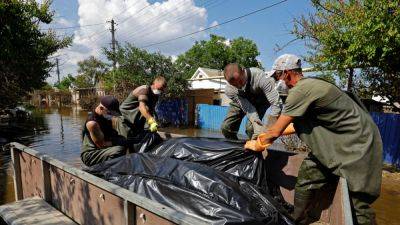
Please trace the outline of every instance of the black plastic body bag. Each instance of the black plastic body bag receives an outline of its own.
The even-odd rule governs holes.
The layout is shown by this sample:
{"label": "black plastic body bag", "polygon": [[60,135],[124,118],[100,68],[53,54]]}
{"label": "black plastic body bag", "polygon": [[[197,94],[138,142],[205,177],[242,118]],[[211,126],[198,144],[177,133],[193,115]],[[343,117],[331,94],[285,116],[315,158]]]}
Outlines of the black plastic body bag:
{"label": "black plastic body bag", "polygon": [[[265,180],[265,171],[261,154],[243,151],[243,143],[228,142],[221,139],[199,138],[172,138],[151,149],[146,149],[147,152],[135,153],[105,162],[92,167],[87,170],[111,182],[162,204],[183,212],[203,219],[209,224],[293,224],[282,207],[269,195],[264,192],[260,186],[264,186]],[[147,134],[147,138],[154,138]]]}

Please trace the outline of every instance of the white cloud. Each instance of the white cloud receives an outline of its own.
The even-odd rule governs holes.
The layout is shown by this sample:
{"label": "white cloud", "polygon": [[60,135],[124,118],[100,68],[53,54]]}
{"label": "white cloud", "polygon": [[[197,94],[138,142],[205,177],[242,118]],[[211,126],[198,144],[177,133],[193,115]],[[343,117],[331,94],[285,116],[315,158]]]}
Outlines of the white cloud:
{"label": "white cloud", "polygon": [[55,23],[58,25],[60,25],[60,27],[69,27],[74,25],[74,23],[64,18],[58,18],[60,19],[56,19]]}
{"label": "white cloud", "polygon": [[217,21],[213,21],[210,26],[217,26],[219,23]]}
{"label": "white cloud", "polygon": [[[81,26],[105,22],[101,25],[86,27],[82,27],[74,31],[73,45],[69,49],[61,50],[59,54],[66,54],[65,65],[63,65],[63,75],[69,73],[76,74],[76,63],[92,55],[98,57],[102,57],[101,52],[101,47],[109,47],[111,42],[110,23],[105,23],[113,18],[117,24],[115,36],[117,41],[121,44],[128,42],[136,46],[141,47],[170,39],[200,30],[207,26],[207,9],[196,6],[194,0],[169,0],[161,2],[149,3],[148,0],[137,0],[133,1],[119,0],[78,0],[79,5],[78,12],[79,20],[76,22]],[[162,44],[145,48],[150,51],[159,51],[164,54],[169,55],[177,55],[183,52],[192,46],[195,40],[201,39],[209,36],[203,32],[192,36]],[[70,22],[58,20],[59,23],[66,22]],[[49,82],[55,82],[54,77]],[[219,22],[215,21],[211,24],[216,24]]]}

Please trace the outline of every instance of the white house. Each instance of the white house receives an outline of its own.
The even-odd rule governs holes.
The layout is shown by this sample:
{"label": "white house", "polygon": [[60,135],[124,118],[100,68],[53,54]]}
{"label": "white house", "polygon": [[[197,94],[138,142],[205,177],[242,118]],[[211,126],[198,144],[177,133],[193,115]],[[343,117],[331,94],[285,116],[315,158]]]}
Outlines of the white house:
{"label": "white house", "polygon": [[224,93],[225,91],[225,87],[227,83],[223,75],[223,71],[220,70],[207,68],[199,67],[193,75],[189,80],[190,87],[188,87],[192,90],[208,89],[212,89],[214,90],[214,94],[213,99],[221,105],[228,105],[230,101],[226,96]]}
{"label": "white house", "polygon": [[226,81],[223,76],[223,72],[220,70],[199,67],[193,75],[189,80],[190,86],[191,84],[190,89],[213,89],[217,91],[224,91],[227,82]]}

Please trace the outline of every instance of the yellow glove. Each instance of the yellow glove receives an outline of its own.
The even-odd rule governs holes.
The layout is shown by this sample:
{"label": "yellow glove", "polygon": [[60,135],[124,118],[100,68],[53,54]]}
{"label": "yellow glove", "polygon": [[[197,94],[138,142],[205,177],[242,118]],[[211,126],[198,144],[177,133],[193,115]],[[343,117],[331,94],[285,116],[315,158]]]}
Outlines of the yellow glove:
{"label": "yellow glove", "polygon": [[149,124],[149,130],[152,132],[157,132],[158,126],[158,125],[154,118],[153,117],[151,118],[146,122]]}

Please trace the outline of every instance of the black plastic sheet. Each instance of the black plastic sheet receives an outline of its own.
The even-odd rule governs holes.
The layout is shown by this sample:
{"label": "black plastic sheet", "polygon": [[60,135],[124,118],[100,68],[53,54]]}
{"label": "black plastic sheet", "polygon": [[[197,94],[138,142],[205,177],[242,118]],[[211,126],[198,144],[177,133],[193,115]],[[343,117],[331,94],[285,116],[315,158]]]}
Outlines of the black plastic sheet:
{"label": "black plastic sheet", "polygon": [[266,177],[263,158],[261,153],[257,152],[243,151],[244,142],[232,141],[227,141],[226,139],[204,138],[183,137],[181,138],[175,138],[167,140],[155,148],[149,151],[148,153],[159,156],[166,156],[186,161],[197,162],[228,173],[247,180],[260,187],[266,190]]}
{"label": "black plastic sheet", "polygon": [[152,149],[156,146],[163,142],[162,138],[161,137],[158,133],[152,132],[143,132],[134,137],[128,137],[129,148],[131,153],[141,153],[149,151]]}
{"label": "black plastic sheet", "polygon": [[119,158],[114,159],[92,167],[89,172],[100,174],[107,180],[113,183],[160,203],[185,213],[204,219],[210,224],[291,224],[291,222],[278,210],[279,206],[272,198],[259,192],[257,187],[250,183],[242,180],[235,176],[198,163],[188,162],[166,157],[162,157],[146,154],[133,154]]}
{"label": "black plastic sheet", "polygon": [[[267,194],[259,185],[266,181],[264,165],[261,154],[243,151],[243,143],[235,143],[219,139],[201,138],[172,138],[153,148],[145,148],[139,153],[135,153],[99,164],[89,168],[88,172],[98,175],[111,182],[162,204],[183,212],[206,220],[208,224],[280,224],[284,225],[293,224],[287,217],[287,213],[271,195]],[[156,137],[149,135],[148,140]],[[146,143],[146,137],[141,142]]]}

